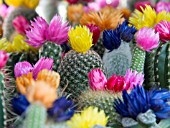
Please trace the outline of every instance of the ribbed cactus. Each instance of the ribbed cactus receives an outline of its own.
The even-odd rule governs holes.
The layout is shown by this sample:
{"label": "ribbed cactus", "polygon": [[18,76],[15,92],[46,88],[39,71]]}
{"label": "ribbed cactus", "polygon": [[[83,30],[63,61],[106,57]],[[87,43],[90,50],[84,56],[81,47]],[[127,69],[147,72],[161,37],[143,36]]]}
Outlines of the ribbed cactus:
{"label": "ribbed cactus", "polygon": [[88,106],[93,106],[99,108],[100,110],[104,110],[105,113],[108,117],[109,115],[108,123],[109,125],[113,125],[115,122],[116,121],[115,118],[116,113],[113,105],[114,99],[118,97],[120,95],[118,94],[114,94],[113,92],[107,91],[96,91],[88,90],[84,92],[79,96],[78,103],[78,105],[80,109],[90,107]]}
{"label": "ribbed cactus", "polygon": [[155,50],[151,53],[148,53],[146,57],[145,70],[145,75],[146,73],[145,79],[148,84],[155,84],[161,86],[163,88],[169,88],[170,86],[170,79],[169,81],[170,75],[170,46],[168,42],[164,44],[162,44]]}
{"label": "ribbed cactus", "polygon": [[44,57],[52,58],[53,59],[55,64],[53,66],[53,70],[57,71],[58,68],[61,61],[62,51],[62,50],[61,46],[52,42],[47,42],[40,48],[39,53],[39,58]]}
{"label": "ribbed cactus", "polygon": [[46,109],[45,107],[40,104],[36,103],[31,105],[30,105],[26,112],[26,116],[23,122],[22,127],[23,128],[45,128],[45,124],[47,116]]}
{"label": "ribbed cactus", "polygon": [[4,30],[3,37],[7,38],[7,40],[12,41],[14,36],[16,35],[16,33],[13,25],[12,22],[17,16],[23,16],[29,21],[34,19],[32,18],[34,18],[38,15],[35,10],[33,10],[28,8],[22,7],[18,7],[20,8],[15,8],[14,10],[9,13],[9,14],[5,19],[3,29]]}
{"label": "ribbed cactus", "polygon": [[6,122],[7,114],[6,113],[6,109],[4,108],[6,108],[5,104],[5,100],[4,95],[5,97],[5,90],[4,92],[5,86],[4,76],[2,72],[0,70],[0,125],[2,128],[6,128],[7,123]]}
{"label": "ribbed cactus", "polygon": [[108,77],[112,76],[114,74],[123,76],[124,75],[125,75],[127,69],[129,69],[131,64],[132,57],[130,49],[129,44],[125,42],[122,42],[121,46],[117,49],[110,52],[107,49],[105,52],[103,57],[104,67],[106,68],[108,75]]}
{"label": "ribbed cactus", "polygon": [[90,30],[86,27],[76,26],[76,28],[69,31],[69,38],[72,49],[75,49],[68,52],[63,59],[59,67],[58,72],[60,73],[61,79],[61,87],[63,88],[67,86],[66,90],[64,91],[71,94],[72,98],[77,98],[78,94],[79,96],[81,92],[85,90],[89,87],[88,82],[88,72],[89,72],[94,68],[99,68],[105,72],[104,70],[102,61],[100,57],[95,51],[91,50],[88,50],[91,48],[92,44],[92,33],[90,33]]}

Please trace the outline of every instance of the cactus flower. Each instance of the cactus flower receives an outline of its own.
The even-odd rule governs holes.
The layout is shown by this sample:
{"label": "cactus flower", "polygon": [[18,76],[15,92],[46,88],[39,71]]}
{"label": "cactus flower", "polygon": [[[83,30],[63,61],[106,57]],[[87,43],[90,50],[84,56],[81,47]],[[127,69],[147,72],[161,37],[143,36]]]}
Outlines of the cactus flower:
{"label": "cactus flower", "polygon": [[20,62],[16,63],[15,67],[14,68],[14,73],[16,78],[22,76],[23,74],[27,74],[26,75],[33,70],[33,68],[31,64],[29,62],[25,61],[24,62]]}
{"label": "cactus flower", "polygon": [[169,12],[170,12],[170,2],[167,2],[161,1],[157,3],[155,9],[157,13],[164,11]]}
{"label": "cactus flower", "polygon": [[115,8],[119,5],[120,0],[96,0],[96,1],[100,6],[102,8],[106,6],[111,6]]}
{"label": "cactus flower", "polygon": [[160,39],[162,42],[165,42],[170,40],[170,22],[166,21],[162,21],[158,23],[155,27],[155,31],[159,33]]}
{"label": "cactus flower", "polygon": [[140,11],[142,12],[141,6],[144,10],[146,7],[146,5],[150,5],[151,7],[151,3],[148,1],[139,1],[141,2],[136,2],[135,4],[135,8]]}
{"label": "cactus flower", "polygon": [[87,25],[87,26],[90,30],[91,33],[93,33],[93,37],[92,35],[93,41],[94,46],[97,42],[100,36],[100,30],[98,26],[91,24]]}
{"label": "cactus flower", "polygon": [[103,72],[98,68],[97,69],[93,69],[90,73],[89,71],[88,75],[90,87],[92,90],[105,90],[105,86],[107,82],[107,80]]}
{"label": "cactus flower", "polygon": [[138,85],[142,86],[144,81],[144,75],[141,73],[139,73],[136,71],[133,72],[131,69],[128,69],[126,72],[125,77],[124,75],[126,85],[125,88],[126,90],[131,89],[133,89],[134,86],[138,86]]}
{"label": "cactus flower", "polygon": [[155,33],[155,29],[154,31],[152,28],[149,28],[145,27],[141,29],[137,32],[136,37],[137,46],[143,50],[149,52],[151,52],[155,47],[156,49],[159,45],[159,33]]}
{"label": "cactus flower", "polygon": [[68,0],[66,1],[70,4],[75,4],[80,0]]}
{"label": "cactus flower", "polygon": [[29,23],[27,19],[25,17],[21,16],[17,16],[12,22],[13,25],[16,30],[19,34],[25,35],[26,34],[25,31],[29,29]]}
{"label": "cactus flower", "polygon": [[115,92],[121,92],[124,88],[125,82],[125,78],[122,76],[116,76],[115,74],[113,75],[108,79],[106,87],[107,89]]}
{"label": "cactus flower", "polygon": [[4,51],[0,51],[0,69],[4,67],[8,59],[8,56],[6,52]]}

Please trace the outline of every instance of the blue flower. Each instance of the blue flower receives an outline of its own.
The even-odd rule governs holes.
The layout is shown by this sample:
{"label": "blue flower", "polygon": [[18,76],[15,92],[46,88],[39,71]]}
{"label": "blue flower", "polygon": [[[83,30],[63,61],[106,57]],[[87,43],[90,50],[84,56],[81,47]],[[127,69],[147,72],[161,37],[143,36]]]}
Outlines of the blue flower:
{"label": "blue flower", "polygon": [[170,117],[170,104],[168,103],[170,100],[170,92],[166,89],[159,90],[155,89],[153,89],[147,94],[149,94],[150,100],[150,107],[154,112],[157,117],[157,118],[161,119],[165,119]]}
{"label": "blue flower", "polygon": [[107,50],[108,49],[111,53],[112,50],[117,49],[120,47],[121,43],[120,33],[120,29],[118,28],[114,30],[105,30],[103,33],[103,44]]}
{"label": "blue flower", "polygon": [[130,95],[125,89],[123,92],[123,96],[122,94],[123,101],[119,99],[119,98],[114,101],[114,107],[117,113],[119,113],[121,116],[126,117],[130,117],[134,119],[136,119],[136,117],[137,117],[139,113],[145,113],[149,108],[149,100],[146,92],[142,86],[137,86],[131,91]]}
{"label": "blue flower", "polygon": [[12,105],[13,109],[16,114],[20,115],[24,112],[25,112],[27,108],[29,105],[29,103],[24,95],[20,94],[18,96],[13,98],[12,101]]}
{"label": "blue flower", "polygon": [[132,24],[131,26],[127,20],[126,20],[120,25],[118,26],[120,27],[121,39],[124,41],[129,42],[134,38],[134,34],[138,31],[136,29]]}
{"label": "blue flower", "polygon": [[62,97],[58,99],[53,103],[53,107],[49,109],[48,110],[48,114],[53,118],[54,118],[55,121],[58,122],[69,120],[74,114],[74,109],[73,105],[74,105],[72,101],[71,100],[67,100],[66,97]]}

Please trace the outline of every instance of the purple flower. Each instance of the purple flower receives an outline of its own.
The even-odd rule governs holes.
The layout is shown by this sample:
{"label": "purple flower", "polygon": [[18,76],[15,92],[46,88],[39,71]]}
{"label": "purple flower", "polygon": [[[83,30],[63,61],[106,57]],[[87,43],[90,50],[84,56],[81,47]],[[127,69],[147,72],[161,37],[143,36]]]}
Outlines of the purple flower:
{"label": "purple flower", "polygon": [[27,74],[33,70],[33,69],[32,65],[28,62],[26,61],[22,61],[24,62],[20,62],[16,63],[15,67],[14,68],[14,73],[16,78],[22,76],[23,74]]}

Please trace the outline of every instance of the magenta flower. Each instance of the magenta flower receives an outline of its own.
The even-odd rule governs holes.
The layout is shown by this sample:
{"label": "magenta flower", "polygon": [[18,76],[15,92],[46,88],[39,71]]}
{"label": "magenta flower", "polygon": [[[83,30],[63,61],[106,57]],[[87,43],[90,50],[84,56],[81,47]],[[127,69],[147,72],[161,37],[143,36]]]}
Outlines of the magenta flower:
{"label": "magenta flower", "polygon": [[2,69],[5,65],[8,59],[8,56],[6,52],[4,51],[0,51],[0,69]]}
{"label": "magenta flower", "polygon": [[110,1],[106,0],[96,0],[96,1],[99,5],[101,8],[102,8],[109,5],[110,6],[111,6],[115,8],[119,5],[119,0],[108,0]]}
{"label": "magenta flower", "polygon": [[27,74],[33,70],[33,69],[32,65],[28,62],[26,61],[22,61],[24,62],[20,62],[16,63],[15,67],[14,68],[14,73],[16,78],[22,76],[23,74]]}
{"label": "magenta flower", "polygon": [[125,80],[126,79],[122,76],[116,76],[116,74],[113,75],[108,79],[106,87],[108,90],[115,92],[120,92],[124,90]]}
{"label": "magenta flower", "polygon": [[8,8],[5,4],[1,4],[0,7],[0,15],[2,18],[6,18],[6,16],[15,8],[11,6],[9,7]]}
{"label": "magenta flower", "polygon": [[28,72],[32,72],[33,73],[33,77],[35,80],[38,74],[41,70],[46,69],[51,70],[53,65],[53,59],[49,58],[46,58],[42,57],[34,66],[33,68],[32,66],[29,62],[25,61],[23,62],[19,62],[15,65],[14,69],[15,77],[19,77],[23,75],[24,74],[28,74]]}
{"label": "magenta flower", "polygon": [[90,87],[92,90],[105,90],[105,86],[107,82],[107,80],[103,72],[98,68],[97,69],[93,69],[90,73],[89,71],[88,75]]}
{"label": "magenta flower", "polygon": [[37,17],[34,23],[32,20],[30,30],[26,31],[26,34],[28,38],[27,42],[32,46],[37,48],[42,46],[46,41],[50,41],[60,45],[61,44],[66,42],[68,38],[68,32],[70,28],[71,27],[67,26],[68,24],[67,22],[63,23],[62,22],[61,17],[57,16],[54,16],[50,23],[50,25],[48,25],[46,21],[42,18],[41,17]]}
{"label": "magenta flower", "polygon": [[48,25],[46,21],[41,17],[38,17],[34,19],[35,21],[33,22],[32,20],[31,23],[30,30],[28,30],[26,31],[26,35],[28,38],[27,43],[32,46],[36,48],[40,47],[41,46],[45,43],[46,39],[46,32],[48,28]]}
{"label": "magenta flower", "polygon": [[155,33],[155,32],[156,31],[151,28],[150,28],[145,27],[141,29],[137,32],[136,37],[137,46],[143,50],[149,52],[155,48],[157,48],[159,44],[159,33]]}
{"label": "magenta flower", "polygon": [[96,2],[89,2],[87,7],[88,11],[86,12],[92,11],[96,11],[96,12],[100,10],[101,9],[98,3]]}
{"label": "magenta flower", "polygon": [[142,12],[141,6],[144,10],[146,7],[146,5],[150,5],[151,7],[151,3],[148,1],[139,1],[141,2],[136,2],[135,4],[135,8],[140,11]]}
{"label": "magenta flower", "polygon": [[47,30],[46,40],[51,41],[59,45],[60,45],[67,41],[68,37],[68,32],[70,28],[71,27],[66,27],[68,26],[68,22],[62,23],[62,20],[60,16],[56,15],[55,15],[51,21],[49,26]]}
{"label": "magenta flower", "polygon": [[155,9],[157,13],[161,12],[165,10],[166,12],[170,12],[170,2],[165,2],[161,1],[157,3]]}
{"label": "magenta flower", "polygon": [[25,17],[21,16],[17,16],[12,22],[13,25],[16,30],[19,34],[25,35],[26,34],[25,31],[29,29],[29,23],[27,19]]}
{"label": "magenta flower", "polygon": [[133,72],[131,69],[128,69],[126,72],[125,77],[124,75],[126,86],[125,84],[125,89],[127,90],[130,89],[134,89],[132,88],[139,85],[140,86],[144,85],[143,84],[144,80],[144,75],[141,73],[139,73],[136,71]]}
{"label": "magenta flower", "polygon": [[33,73],[33,77],[35,80],[38,74],[41,70],[46,69],[51,70],[53,65],[53,59],[49,58],[45,58],[43,57],[40,59],[39,60],[35,65],[32,71]]}
{"label": "magenta flower", "polygon": [[91,33],[93,33],[93,44],[95,45],[97,42],[100,36],[100,30],[98,26],[91,24],[87,25],[87,26],[90,30]]}
{"label": "magenta flower", "polygon": [[159,33],[160,39],[162,42],[165,42],[170,40],[170,22],[166,21],[162,21],[158,23],[155,27],[155,31]]}

